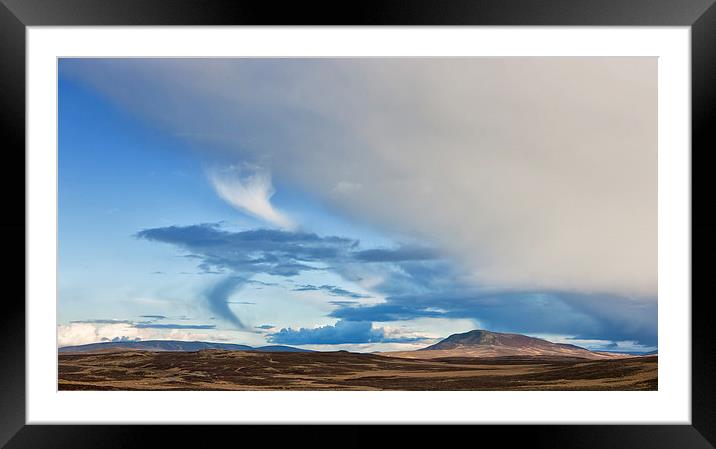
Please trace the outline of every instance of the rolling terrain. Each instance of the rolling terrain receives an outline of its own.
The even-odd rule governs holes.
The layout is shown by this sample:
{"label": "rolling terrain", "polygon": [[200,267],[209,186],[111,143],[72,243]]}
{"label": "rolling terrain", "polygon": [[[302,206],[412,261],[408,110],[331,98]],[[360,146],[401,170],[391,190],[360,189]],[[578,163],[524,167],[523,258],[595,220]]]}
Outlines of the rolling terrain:
{"label": "rolling terrain", "polygon": [[515,334],[503,334],[479,330],[451,336],[435,345],[415,351],[385,353],[317,352],[282,346],[257,348],[200,342],[117,342],[61,348],[59,354],[59,371],[58,386],[60,390],[440,390],[657,390],[658,356],[631,356],[623,354],[596,353],[576,346],[559,344]]}
{"label": "rolling terrain", "polygon": [[108,353],[62,353],[59,358],[59,390],[440,390],[657,390],[657,356],[602,360],[542,358],[459,358],[422,360],[343,352],[316,352],[310,353],[204,350],[196,352],[176,352],[128,351]]}

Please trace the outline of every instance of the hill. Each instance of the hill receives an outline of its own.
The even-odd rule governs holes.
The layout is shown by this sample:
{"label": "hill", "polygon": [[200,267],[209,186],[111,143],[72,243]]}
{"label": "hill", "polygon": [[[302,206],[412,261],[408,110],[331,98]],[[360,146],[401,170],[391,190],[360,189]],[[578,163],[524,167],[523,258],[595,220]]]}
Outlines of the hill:
{"label": "hill", "polygon": [[596,352],[574,345],[550,342],[546,340],[519,334],[493,332],[485,330],[475,330],[464,333],[454,334],[435,344],[419,350],[381,353],[387,356],[418,359],[429,359],[459,357],[546,357],[569,358],[598,359],[623,358],[629,356],[624,354]]}
{"label": "hill", "polygon": [[210,349],[215,349],[233,351],[287,352],[314,352],[309,350],[287,346],[273,346],[253,347],[245,345],[196,341],[156,340],[141,341],[105,342],[73,346],[60,347],[57,352],[64,353],[91,353],[98,352],[131,351],[180,352],[193,352]]}

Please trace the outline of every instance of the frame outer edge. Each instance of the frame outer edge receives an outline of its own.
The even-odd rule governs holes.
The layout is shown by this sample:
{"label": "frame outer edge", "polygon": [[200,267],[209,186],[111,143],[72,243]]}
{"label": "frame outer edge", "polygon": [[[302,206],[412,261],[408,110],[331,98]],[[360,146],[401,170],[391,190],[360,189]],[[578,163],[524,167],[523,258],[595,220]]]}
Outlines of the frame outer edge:
{"label": "frame outer edge", "polygon": [[2,0],[27,26],[108,25],[449,25],[590,26],[690,26],[714,0],[711,0],[598,0],[441,0],[364,0],[345,3],[328,0],[278,3],[273,0],[21,0]]}
{"label": "frame outer edge", "polygon": [[[42,1],[28,0],[26,9],[16,0],[3,0],[0,4],[0,54],[4,60],[0,67],[0,88],[4,107],[0,108],[0,122],[6,131],[5,156],[16,159],[7,162],[18,162],[25,153],[25,25],[19,16],[32,25],[98,24],[107,22],[107,11],[103,14],[96,8],[71,8],[68,15],[52,9],[38,12],[37,6],[51,6]],[[700,148],[702,155],[714,147],[711,129],[716,120],[716,7],[711,0],[691,2],[689,12],[700,11],[692,22],[692,135],[693,149]],[[25,423],[25,336],[24,283],[23,295],[8,296],[4,326],[0,326],[0,339],[8,344],[0,345],[0,360],[23,362],[19,363],[4,363],[0,373],[0,446],[4,445]],[[713,357],[713,348],[716,343],[704,297],[701,303],[692,301],[692,353],[692,415],[693,427],[710,443],[716,442],[716,406],[716,388],[713,381],[716,377],[716,361]],[[699,247],[693,249],[693,255],[703,254],[707,257],[716,251],[716,212],[703,211],[694,215],[692,207],[692,230],[701,237]],[[222,22],[204,15],[182,20],[180,12],[161,21],[155,13],[144,19],[135,16],[120,15],[113,24],[147,24],[147,20],[157,23],[173,24],[198,22],[217,23]],[[22,219],[4,216],[0,221],[0,228],[10,236],[25,235],[25,200],[8,195],[7,201],[23,210]],[[686,25],[683,12],[666,17],[661,9],[646,19],[627,19],[625,24]],[[546,15],[548,19],[534,19],[544,23],[587,23],[582,16],[549,20],[549,16],[559,15],[559,11],[555,10]],[[701,175],[700,182],[692,177],[692,189],[695,200],[698,192],[709,192],[707,177]],[[392,23],[406,22],[416,24],[421,21],[422,14],[395,19],[396,9],[386,16]],[[485,9],[487,20],[468,16],[468,22],[496,24],[500,19]],[[615,23],[613,11],[604,11],[593,24]],[[17,192],[17,185],[12,177],[0,177],[6,192]],[[24,263],[6,271],[8,279],[19,279]],[[706,276],[708,265],[692,266],[693,274],[701,273],[701,279],[710,279]],[[261,23],[260,15],[247,14],[241,21],[248,23]],[[709,170],[707,164],[692,164],[692,172]],[[70,3],[78,6],[87,2],[57,1],[59,7]],[[10,239],[9,244],[19,251],[20,239]],[[450,20],[450,16],[433,20],[439,24]],[[17,15],[7,7],[9,2]],[[680,8],[673,4],[673,11]]]}
{"label": "frame outer edge", "polygon": [[155,426],[78,425],[74,426],[32,425],[24,427],[11,441],[7,449],[43,448],[48,446],[54,449],[141,448],[170,446],[175,449],[204,447],[208,442],[229,441],[255,441],[265,443],[269,437],[272,447],[317,447],[320,439],[328,447],[359,448],[374,447],[378,441],[381,447],[412,447],[410,443],[417,442],[417,447],[441,447],[453,441],[498,442],[500,448],[522,448],[545,449],[564,448],[597,449],[633,449],[638,448],[661,449],[708,449],[713,448],[694,427],[686,425],[621,425],[605,426],[583,425],[528,425],[506,426],[499,425],[477,426],[472,425],[424,426],[375,426],[325,425],[211,426],[201,425]]}
{"label": "frame outer edge", "polygon": [[[0,216],[0,231],[6,238],[9,252],[16,255],[4,268],[3,278],[15,287],[4,295],[2,323],[0,332],[0,447],[25,424],[25,390],[25,247],[25,186],[24,182],[25,152],[25,26],[5,5],[0,4],[0,95],[0,123],[3,130],[3,163],[8,169],[0,179],[0,191],[4,192],[5,210]],[[24,195],[19,195],[21,185]],[[18,287],[22,278],[22,287]]]}
{"label": "frame outer edge", "polygon": [[[716,251],[716,211],[704,205],[713,203],[713,166],[709,164],[708,156],[716,147],[714,128],[716,121],[716,4],[712,4],[693,24],[691,30],[692,72],[692,209],[692,334],[692,424],[712,445],[716,445],[716,359],[713,354],[716,341],[713,325],[713,316],[709,311],[713,301],[709,294],[713,277],[713,255]],[[697,212],[694,207],[698,198],[702,206]],[[700,243],[693,245],[697,235]]]}

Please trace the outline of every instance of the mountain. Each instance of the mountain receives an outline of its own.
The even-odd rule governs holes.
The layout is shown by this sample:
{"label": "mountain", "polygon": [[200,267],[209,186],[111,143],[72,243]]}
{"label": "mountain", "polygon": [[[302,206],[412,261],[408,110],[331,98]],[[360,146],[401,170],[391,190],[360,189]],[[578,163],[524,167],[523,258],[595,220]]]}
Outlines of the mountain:
{"label": "mountain", "polygon": [[141,341],[104,342],[73,346],[59,347],[58,352],[65,353],[79,353],[135,350],[141,351],[178,352],[193,352],[202,350],[213,349],[236,351],[284,352],[314,352],[309,350],[286,346],[265,346],[256,348],[244,345],[195,341],[154,340]]}
{"label": "mountain", "polygon": [[454,357],[550,357],[597,359],[619,358],[628,357],[628,355],[611,353],[595,352],[571,344],[555,343],[546,340],[518,334],[501,333],[484,330],[475,330],[464,333],[454,334],[435,344],[419,350],[385,353],[383,355],[406,358],[427,359]]}

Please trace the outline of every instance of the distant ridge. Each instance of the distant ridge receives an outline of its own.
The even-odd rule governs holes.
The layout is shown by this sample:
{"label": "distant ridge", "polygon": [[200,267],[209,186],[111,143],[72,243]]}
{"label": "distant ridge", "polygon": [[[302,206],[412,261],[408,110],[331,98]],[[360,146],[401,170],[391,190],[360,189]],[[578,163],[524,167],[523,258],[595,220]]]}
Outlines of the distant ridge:
{"label": "distant ridge", "polygon": [[284,352],[315,352],[310,350],[286,346],[273,346],[253,347],[245,345],[196,341],[154,340],[141,341],[104,342],[73,346],[66,346],[58,348],[58,352],[63,353],[75,353],[104,352],[122,350],[153,351],[162,352],[194,352],[202,350],[213,349],[236,351]]}
{"label": "distant ridge", "polygon": [[603,350],[599,352],[602,352],[620,354],[626,354],[636,356],[643,356],[658,355],[658,350],[646,351],[631,351],[623,350],[624,351],[617,350]]}
{"label": "distant ridge", "polygon": [[435,344],[419,350],[383,353],[382,355],[407,358],[429,359],[455,357],[550,357],[600,359],[629,357],[629,355],[616,353],[594,352],[575,345],[550,342],[546,340],[519,334],[503,333],[481,330],[474,330],[464,333],[454,334]]}

